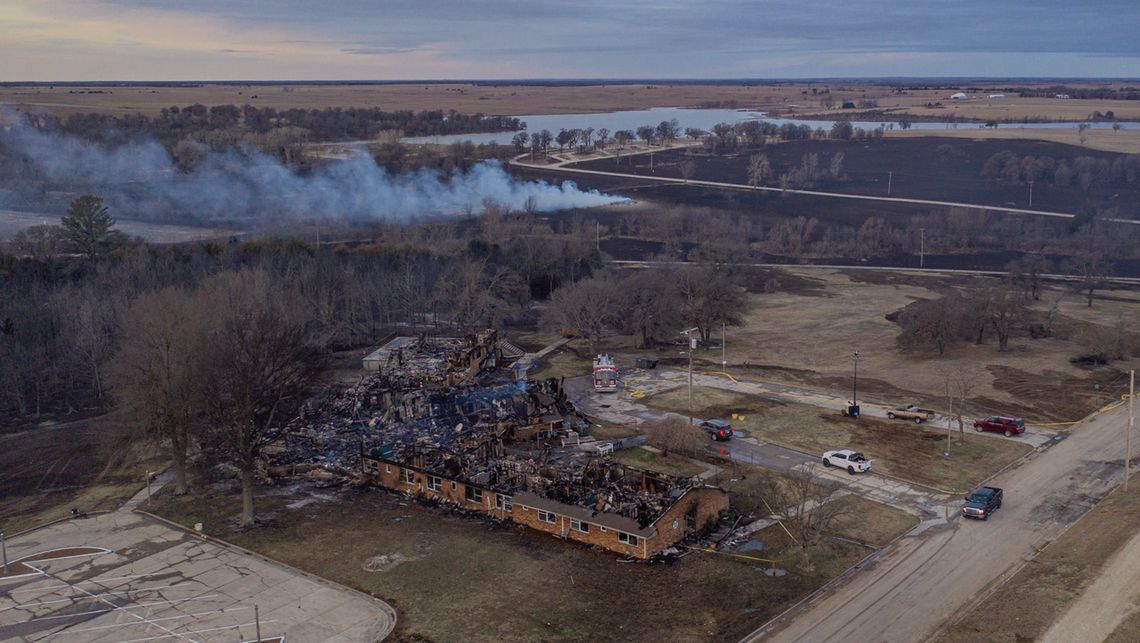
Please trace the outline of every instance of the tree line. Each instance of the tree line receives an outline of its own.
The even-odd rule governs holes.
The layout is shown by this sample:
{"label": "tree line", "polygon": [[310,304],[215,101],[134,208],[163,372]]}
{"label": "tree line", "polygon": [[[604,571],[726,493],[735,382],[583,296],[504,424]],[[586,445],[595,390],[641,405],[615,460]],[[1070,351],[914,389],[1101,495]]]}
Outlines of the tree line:
{"label": "tree line", "polygon": [[21,423],[48,416],[103,409],[109,403],[105,372],[125,339],[122,319],[138,296],[172,286],[188,292],[219,274],[247,271],[258,272],[270,287],[287,291],[290,304],[306,314],[305,322],[326,350],[370,344],[396,328],[440,328],[458,330],[499,325],[506,319],[527,317],[529,302],[545,298],[560,285],[592,274],[599,262],[590,230],[566,224],[557,235],[548,222],[525,212],[512,212],[491,203],[470,217],[405,225],[379,224],[368,231],[354,231],[363,238],[351,243],[315,245],[298,240],[273,238],[158,246],[132,240],[114,230],[114,223],[97,198],[79,198],[60,226],[43,226],[21,233],[0,258],[0,415],[5,423]]}
{"label": "tree line", "polygon": [[385,111],[379,107],[367,108],[279,109],[268,107],[225,105],[207,106],[195,104],[188,106],[163,108],[157,116],[152,117],[142,114],[115,115],[102,113],[77,113],[63,118],[47,115],[35,117],[39,127],[109,144],[144,138],[156,139],[171,150],[178,141],[218,132],[238,132],[264,135],[274,130],[297,128],[305,131],[313,140],[328,141],[373,139],[385,132],[399,132],[406,136],[426,136],[519,130],[524,126],[518,118],[459,113],[454,110],[428,110],[416,112],[409,110]]}

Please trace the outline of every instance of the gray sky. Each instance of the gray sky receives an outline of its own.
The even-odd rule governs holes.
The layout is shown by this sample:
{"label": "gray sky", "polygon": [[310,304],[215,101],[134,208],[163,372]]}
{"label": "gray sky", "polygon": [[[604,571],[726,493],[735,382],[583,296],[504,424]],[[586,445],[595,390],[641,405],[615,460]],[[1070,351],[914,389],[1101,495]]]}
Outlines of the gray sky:
{"label": "gray sky", "polygon": [[0,6],[0,80],[371,79],[554,78],[757,78],[883,76],[997,76],[1140,77],[1140,0],[630,0],[625,2],[530,0],[105,0],[5,0]]}

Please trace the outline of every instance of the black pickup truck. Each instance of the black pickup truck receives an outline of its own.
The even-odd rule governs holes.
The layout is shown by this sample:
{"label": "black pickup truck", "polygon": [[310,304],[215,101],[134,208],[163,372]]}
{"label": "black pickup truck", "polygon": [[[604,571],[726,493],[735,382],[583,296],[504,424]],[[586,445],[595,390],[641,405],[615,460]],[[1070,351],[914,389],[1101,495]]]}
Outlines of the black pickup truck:
{"label": "black pickup truck", "polygon": [[962,515],[966,517],[987,520],[992,512],[1001,507],[1003,498],[1003,490],[995,487],[981,487],[973,491],[970,495],[965,497],[966,502],[962,509]]}

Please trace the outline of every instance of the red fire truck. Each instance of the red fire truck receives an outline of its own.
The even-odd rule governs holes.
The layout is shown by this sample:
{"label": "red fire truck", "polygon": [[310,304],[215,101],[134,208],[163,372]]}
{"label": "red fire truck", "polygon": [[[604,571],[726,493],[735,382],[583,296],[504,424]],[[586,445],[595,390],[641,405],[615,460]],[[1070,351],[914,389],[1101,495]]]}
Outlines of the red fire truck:
{"label": "red fire truck", "polygon": [[616,392],[618,389],[618,371],[615,364],[608,354],[603,353],[596,356],[593,362],[593,379],[595,391],[600,392]]}

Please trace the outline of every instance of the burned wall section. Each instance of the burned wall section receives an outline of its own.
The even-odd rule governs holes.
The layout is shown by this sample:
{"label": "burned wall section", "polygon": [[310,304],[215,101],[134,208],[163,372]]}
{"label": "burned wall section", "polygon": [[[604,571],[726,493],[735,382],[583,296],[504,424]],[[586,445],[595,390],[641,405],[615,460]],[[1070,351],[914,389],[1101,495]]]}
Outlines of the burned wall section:
{"label": "burned wall section", "polygon": [[323,476],[334,474],[518,523],[564,538],[603,547],[636,558],[647,558],[708,524],[708,519],[728,509],[727,493],[686,478],[678,478],[624,466],[605,456],[561,446],[565,438],[588,433],[589,425],[570,404],[558,379],[514,381],[503,368],[497,332],[488,330],[462,338],[397,337],[365,358],[366,375],[356,384],[331,395],[317,408],[306,409],[272,451],[270,472],[313,471]]}

